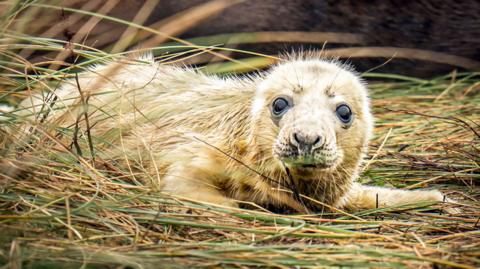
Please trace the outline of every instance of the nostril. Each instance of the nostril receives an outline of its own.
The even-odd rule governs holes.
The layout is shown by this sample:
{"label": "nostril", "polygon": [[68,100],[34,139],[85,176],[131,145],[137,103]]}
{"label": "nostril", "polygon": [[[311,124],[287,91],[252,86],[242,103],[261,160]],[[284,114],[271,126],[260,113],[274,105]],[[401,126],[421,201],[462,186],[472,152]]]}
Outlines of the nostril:
{"label": "nostril", "polygon": [[293,136],[295,142],[299,145],[302,143],[300,138],[299,138],[297,133],[294,133]]}
{"label": "nostril", "polygon": [[315,145],[319,144],[321,139],[320,136],[317,136],[314,142],[313,141],[313,145]]}

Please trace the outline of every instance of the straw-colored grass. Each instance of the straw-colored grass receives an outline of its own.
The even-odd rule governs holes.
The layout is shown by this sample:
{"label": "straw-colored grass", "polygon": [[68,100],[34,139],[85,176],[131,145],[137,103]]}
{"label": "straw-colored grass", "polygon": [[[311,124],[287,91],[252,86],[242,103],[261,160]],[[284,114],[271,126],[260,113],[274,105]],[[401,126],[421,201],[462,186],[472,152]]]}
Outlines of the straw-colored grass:
{"label": "straw-colored grass", "polygon": [[[253,210],[227,208],[169,197],[141,183],[148,175],[141,170],[118,166],[107,159],[102,159],[94,143],[90,143],[97,156],[93,161],[86,131],[81,131],[86,142],[81,155],[72,142],[55,136],[59,132],[72,134],[75,128],[68,130],[40,128],[25,140],[18,140],[7,132],[17,128],[22,119],[5,112],[0,121],[0,263],[5,268],[96,268],[143,268],[210,267],[353,267],[474,268],[480,265],[480,190],[477,186],[480,176],[480,73],[453,73],[428,80],[389,74],[364,73],[363,77],[369,81],[376,124],[375,133],[360,181],[364,183],[410,189],[421,188],[438,188],[457,201],[462,213],[455,215],[442,214],[439,208],[452,205],[425,203],[342,214],[284,215],[271,213],[263,209]],[[127,46],[112,42],[108,48],[101,50],[79,41],[73,43],[53,37],[41,37],[26,29],[24,20],[57,9],[40,3],[24,7],[21,0],[15,5],[1,6],[4,11],[2,18],[3,31],[0,37],[0,104],[14,105],[34,92],[54,90],[64,80],[93,63],[101,63],[114,56],[108,50]],[[230,49],[213,46],[197,46],[189,41],[181,45],[160,45],[153,49],[160,62],[171,63],[202,54],[227,60]],[[215,61],[201,70],[220,73],[242,72],[269,65],[276,58],[255,56],[242,61]],[[92,17],[99,17],[138,29],[132,42],[137,42],[157,34],[157,30],[83,10],[69,10]],[[38,118],[34,124],[46,127],[48,122]],[[227,1],[215,1],[222,5]]]}

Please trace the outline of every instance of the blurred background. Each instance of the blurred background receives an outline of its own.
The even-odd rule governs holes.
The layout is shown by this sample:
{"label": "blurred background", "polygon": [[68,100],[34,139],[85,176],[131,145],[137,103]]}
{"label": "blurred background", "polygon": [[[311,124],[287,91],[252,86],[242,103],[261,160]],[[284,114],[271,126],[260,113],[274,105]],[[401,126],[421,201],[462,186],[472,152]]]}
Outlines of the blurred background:
{"label": "blurred background", "polygon": [[[271,55],[305,49],[323,49],[328,56],[337,56],[350,62],[361,72],[372,71],[408,75],[418,77],[429,77],[445,74],[454,70],[476,70],[480,65],[480,1],[473,0],[457,1],[450,0],[412,1],[382,0],[303,0],[299,1],[283,0],[132,0],[75,0],[53,1],[9,1],[0,5],[3,21],[8,21],[7,30],[33,36],[68,41],[114,53],[135,49],[158,48],[153,52],[157,55],[176,52],[182,49],[160,49],[159,46],[186,45],[198,45],[228,48],[223,50],[211,48],[218,53],[184,52],[181,61],[187,64],[202,65],[210,64],[215,72],[243,72],[267,66],[275,60],[244,52],[249,51]],[[58,51],[41,51],[24,47],[18,55],[34,63],[62,59]],[[243,66],[230,62],[228,66],[218,64],[231,58],[242,59]],[[27,2],[33,4],[25,8]]]}

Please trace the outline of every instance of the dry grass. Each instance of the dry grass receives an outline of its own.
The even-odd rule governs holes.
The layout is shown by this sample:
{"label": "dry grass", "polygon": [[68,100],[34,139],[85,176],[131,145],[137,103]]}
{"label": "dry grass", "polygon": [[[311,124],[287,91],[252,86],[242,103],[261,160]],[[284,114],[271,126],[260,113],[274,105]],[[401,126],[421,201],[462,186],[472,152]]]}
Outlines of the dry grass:
{"label": "dry grass", "polygon": [[[168,197],[139,183],[147,174],[121,166],[96,156],[95,160],[88,154],[80,155],[73,142],[54,136],[60,132],[71,134],[74,130],[39,130],[31,135],[29,141],[20,141],[3,133],[7,128],[15,128],[21,119],[7,113],[0,123],[1,148],[0,191],[0,264],[7,268],[97,268],[109,268],[230,267],[354,267],[473,268],[480,266],[480,189],[476,186],[480,177],[480,73],[452,73],[445,76],[427,80],[384,74],[367,73],[363,75],[370,83],[376,122],[375,136],[360,179],[363,183],[408,188],[440,188],[450,197],[455,198],[463,213],[456,215],[444,215],[438,209],[449,205],[426,203],[352,213],[355,217],[337,214],[309,215],[280,215],[261,210],[234,209]],[[83,44],[83,36],[76,42],[28,34],[19,19],[47,11],[30,7],[17,14],[20,4],[2,17],[3,27],[0,48],[0,103],[14,104],[34,91],[56,88],[61,81],[92,63],[101,63],[113,55]],[[188,42],[183,45],[160,46],[155,49],[159,61],[170,62],[213,51],[220,57],[228,58],[228,50],[209,46],[199,47]],[[249,62],[220,62],[205,67],[208,72],[238,72],[272,63],[273,57],[258,57]],[[136,37],[150,38],[156,30],[145,30],[134,23],[119,22],[141,30]],[[125,44],[116,45],[112,42],[108,48],[124,48]],[[43,123],[40,117],[36,124]]]}

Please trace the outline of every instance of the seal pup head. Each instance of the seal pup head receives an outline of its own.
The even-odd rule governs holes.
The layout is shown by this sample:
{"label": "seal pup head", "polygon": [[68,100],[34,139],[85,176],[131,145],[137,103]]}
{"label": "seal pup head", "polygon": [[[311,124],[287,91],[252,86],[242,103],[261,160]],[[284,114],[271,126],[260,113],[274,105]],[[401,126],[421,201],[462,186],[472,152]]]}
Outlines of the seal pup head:
{"label": "seal pup head", "polygon": [[357,75],[347,66],[335,61],[321,59],[317,58],[298,58],[288,60],[273,67],[266,75],[258,86],[251,109],[255,126],[253,135],[256,143],[262,151],[271,153],[274,159],[296,170],[318,170],[329,171],[342,168],[350,170],[358,166],[368,143],[372,129],[373,122],[366,87]]}

